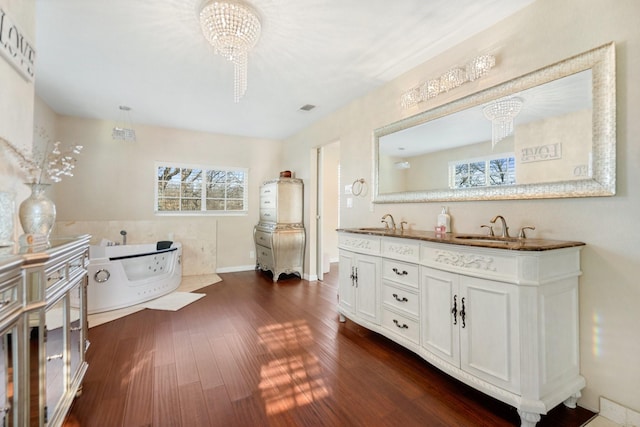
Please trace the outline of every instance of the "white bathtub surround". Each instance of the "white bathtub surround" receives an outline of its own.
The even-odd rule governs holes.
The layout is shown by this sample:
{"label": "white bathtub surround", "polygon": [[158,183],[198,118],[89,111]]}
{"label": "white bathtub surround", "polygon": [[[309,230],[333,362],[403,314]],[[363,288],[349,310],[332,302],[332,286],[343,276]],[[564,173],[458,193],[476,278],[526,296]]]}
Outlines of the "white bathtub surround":
{"label": "white bathtub surround", "polygon": [[215,273],[217,268],[217,252],[216,248],[217,236],[217,220],[210,217],[179,217],[163,217],[156,220],[106,221],[58,221],[54,228],[54,234],[62,236],[88,234],[92,236],[91,245],[98,245],[103,239],[122,243],[121,230],[125,230],[127,234],[127,245],[154,242],[164,240],[178,241],[182,243],[183,259],[183,274],[188,276],[205,275]]}
{"label": "white bathtub surround", "polygon": [[588,427],[622,427],[621,425],[614,422],[600,415],[598,415],[583,426]]}
{"label": "white bathtub surround", "polygon": [[629,408],[623,406],[604,397],[600,397],[600,411],[598,416],[596,417],[585,426],[589,427],[640,427],[640,413]]}
{"label": "white bathtub surround", "polygon": [[[89,328],[94,327],[131,314],[149,307],[145,303],[117,310],[114,310],[107,312],[92,314],[88,316]],[[210,275],[188,276],[183,276],[182,281],[179,287],[175,292],[185,293],[194,291],[202,288],[223,281],[217,274],[208,274]],[[153,300],[148,302],[153,303]]]}
{"label": "white bathtub surround", "polygon": [[201,275],[183,276],[182,281],[177,291],[184,292],[192,292],[201,288],[220,282],[222,279],[216,274],[207,274],[205,275]]}

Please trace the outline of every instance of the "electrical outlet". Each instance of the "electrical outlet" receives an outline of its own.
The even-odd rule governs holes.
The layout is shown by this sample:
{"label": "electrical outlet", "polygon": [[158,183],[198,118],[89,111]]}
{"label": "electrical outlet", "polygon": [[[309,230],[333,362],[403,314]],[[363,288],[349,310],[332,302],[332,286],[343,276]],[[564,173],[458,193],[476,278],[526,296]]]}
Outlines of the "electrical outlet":
{"label": "electrical outlet", "polygon": [[253,250],[249,252],[249,255],[250,259],[254,259],[255,257],[255,250],[254,252]]}

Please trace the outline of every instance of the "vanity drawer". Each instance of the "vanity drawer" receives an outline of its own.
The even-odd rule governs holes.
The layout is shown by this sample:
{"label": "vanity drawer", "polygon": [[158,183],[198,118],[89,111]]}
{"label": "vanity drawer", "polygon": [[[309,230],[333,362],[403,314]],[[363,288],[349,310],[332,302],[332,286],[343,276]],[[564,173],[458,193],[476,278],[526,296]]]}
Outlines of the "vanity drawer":
{"label": "vanity drawer", "polygon": [[419,345],[419,323],[415,320],[399,314],[387,309],[382,309],[382,326],[394,333],[394,334],[399,335]]}
{"label": "vanity drawer", "polygon": [[391,237],[393,238],[382,238],[382,255],[389,258],[410,262],[417,263],[419,262],[420,248],[420,243],[416,240]]}
{"label": "vanity drawer", "polygon": [[5,279],[0,286],[0,314],[10,313],[14,309],[22,306],[22,291],[21,293],[22,276],[18,275]]}
{"label": "vanity drawer", "polygon": [[398,261],[390,259],[383,259],[382,268],[382,277],[385,279],[400,283],[417,289],[419,281],[419,269],[418,265]]}
{"label": "vanity drawer", "polygon": [[255,235],[255,243],[258,245],[271,249],[272,247],[272,233],[268,232],[260,231],[256,230]]}
{"label": "vanity drawer", "polygon": [[380,254],[381,239],[379,237],[375,237],[362,235],[347,233],[339,233],[338,240],[338,244],[339,248],[349,250],[355,252],[376,255]]}
{"label": "vanity drawer", "polygon": [[419,298],[417,292],[412,292],[393,286],[385,282],[383,285],[382,296],[384,304],[391,306],[408,314],[417,317],[419,314]]}

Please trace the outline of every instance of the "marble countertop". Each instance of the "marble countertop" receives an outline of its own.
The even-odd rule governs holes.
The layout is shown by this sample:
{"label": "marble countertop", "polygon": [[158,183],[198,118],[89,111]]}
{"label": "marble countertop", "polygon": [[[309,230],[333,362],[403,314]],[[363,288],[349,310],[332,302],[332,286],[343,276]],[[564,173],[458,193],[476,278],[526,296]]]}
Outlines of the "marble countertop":
{"label": "marble countertop", "polygon": [[585,246],[584,242],[554,240],[548,239],[520,238],[515,237],[503,238],[499,236],[492,236],[476,234],[453,233],[437,234],[433,231],[411,230],[394,230],[382,228],[368,227],[361,228],[352,228],[338,229],[337,231],[342,232],[366,235],[412,239],[430,242],[496,249],[524,251],[542,251],[565,248],[580,246]]}

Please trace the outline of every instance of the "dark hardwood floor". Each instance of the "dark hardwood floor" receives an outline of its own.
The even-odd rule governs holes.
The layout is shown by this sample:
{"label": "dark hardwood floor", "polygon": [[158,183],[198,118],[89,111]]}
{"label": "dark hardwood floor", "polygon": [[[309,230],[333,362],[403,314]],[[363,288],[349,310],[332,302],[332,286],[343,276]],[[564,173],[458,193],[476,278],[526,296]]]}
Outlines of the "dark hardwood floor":
{"label": "dark hardwood floor", "polygon": [[[88,368],[82,395],[76,399],[67,418],[65,426],[173,426],[462,426],[519,426],[519,417],[514,409],[482,394],[447,376],[417,356],[383,337],[351,322],[339,324],[337,312],[337,267],[336,263],[323,282],[310,282],[291,277],[274,284],[268,274],[253,271],[221,274],[223,281],[197,291],[208,295],[177,312],[147,309],[89,330]],[[561,405],[542,418],[539,426],[581,426],[594,415],[583,408],[572,410]]]}

